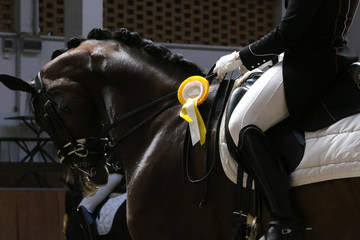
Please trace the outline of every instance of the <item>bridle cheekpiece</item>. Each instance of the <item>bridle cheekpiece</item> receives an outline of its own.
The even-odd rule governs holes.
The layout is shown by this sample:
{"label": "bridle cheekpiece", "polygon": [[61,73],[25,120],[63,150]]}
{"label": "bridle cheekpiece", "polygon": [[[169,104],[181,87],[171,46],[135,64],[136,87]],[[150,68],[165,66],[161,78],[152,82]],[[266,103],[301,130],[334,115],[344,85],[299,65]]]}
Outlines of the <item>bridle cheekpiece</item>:
{"label": "bridle cheekpiece", "polygon": [[[57,153],[61,163],[67,164],[70,168],[78,170],[90,177],[93,177],[96,173],[95,166],[99,164],[106,164],[109,160],[109,153],[112,145],[110,140],[108,138],[100,137],[91,137],[76,139],[65,125],[58,113],[59,105],[46,91],[44,87],[39,72],[34,81],[34,86],[36,90],[36,93],[32,100],[32,106],[35,96],[39,99],[44,111],[43,120],[43,128],[50,130],[55,134],[55,126],[60,127],[63,135],[68,142],[62,146],[59,146],[58,143],[54,142],[58,149],[58,153]],[[97,160],[96,164],[91,164],[87,159],[91,155],[97,155],[103,159],[102,161]],[[34,106],[33,109],[35,113]]]}

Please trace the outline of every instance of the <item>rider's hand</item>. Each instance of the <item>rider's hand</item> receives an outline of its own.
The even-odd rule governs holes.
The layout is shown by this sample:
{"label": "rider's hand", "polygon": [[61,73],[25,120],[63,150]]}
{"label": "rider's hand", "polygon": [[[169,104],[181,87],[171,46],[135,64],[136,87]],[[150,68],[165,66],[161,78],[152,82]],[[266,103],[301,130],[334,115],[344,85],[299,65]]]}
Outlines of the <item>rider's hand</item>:
{"label": "rider's hand", "polygon": [[214,69],[213,72],[217,74],[217,75],[221,80],[225,75],[226,73],[234,70],[238,68],[242,65],[242,61],[240,60],[239,53],[238,51],[234,51],[233,53],[226,55],[222,57],[217,61]]}

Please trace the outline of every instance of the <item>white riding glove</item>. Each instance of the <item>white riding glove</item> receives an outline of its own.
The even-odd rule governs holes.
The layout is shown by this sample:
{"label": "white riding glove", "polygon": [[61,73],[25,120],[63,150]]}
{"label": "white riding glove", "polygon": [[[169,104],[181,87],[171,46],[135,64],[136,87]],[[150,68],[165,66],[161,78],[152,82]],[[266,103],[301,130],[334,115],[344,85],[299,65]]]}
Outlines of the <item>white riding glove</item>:
{"label": "white riding glove", "polygon": [[226,73],[234,70],[238,68],[242,65],[242,61],[239,59],[239,53],[238,51],[234,51],[233,53],[226,55],[222,57],[217,61],[214,69],[213,72],[217,74],[217,75],[221,80],[225,75]]}

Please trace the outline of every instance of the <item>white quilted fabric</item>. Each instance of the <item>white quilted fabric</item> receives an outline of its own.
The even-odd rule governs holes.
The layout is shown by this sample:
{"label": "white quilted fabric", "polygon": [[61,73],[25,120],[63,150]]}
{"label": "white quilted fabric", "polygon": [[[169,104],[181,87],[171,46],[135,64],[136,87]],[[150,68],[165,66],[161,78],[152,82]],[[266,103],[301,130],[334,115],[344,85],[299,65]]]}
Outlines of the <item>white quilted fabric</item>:
{"label": "white quilted fabric", "polygon": [[[292,186],[299,186],[312,183],[336,179],[343,178],[360,177],[360,114],[355,114],[339,121],[329,127],[313,132],[305,132],[306,143],[305,152],[302,160],[298,167],[290,176]],[[224,130],[224,117],[220,129],[220,136],[219,143],[221,160],[226,175],[232,182],[236,183],[237,169],[237,164],[232,158],[227,149]]]}
{"label": "white quilted fabric", "polygon": [[113,220],[117,211],[121,204],[125,201],[127,196],[126,193],[119,196],[113,198],[109,198],[109,199],[103,206],[100,211],[99,216],[96,220],[97,228],[99,235],[105,235],[109,233],[112,227]]}
{"label": "white quilted fabric", "polygon": [[306,132],[305,135],[306,143],[305,152],[302,161],[295,171],[291,174],[292,184],[294,186],[298,186],[311,183],[342,178],[359,177],[360,173],[360,114],[355,114],[339,121],[329,127],[313,132]]}

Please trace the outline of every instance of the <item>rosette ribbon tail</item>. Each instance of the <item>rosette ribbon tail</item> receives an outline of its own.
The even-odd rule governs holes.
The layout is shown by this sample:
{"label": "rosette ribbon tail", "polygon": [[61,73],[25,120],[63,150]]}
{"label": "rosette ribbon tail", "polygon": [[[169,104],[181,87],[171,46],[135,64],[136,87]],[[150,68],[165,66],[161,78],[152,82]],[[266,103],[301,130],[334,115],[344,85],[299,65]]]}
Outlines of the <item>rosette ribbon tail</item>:
{"label": "rosette ribbon tail", "polygon": [[180,112],[180,117],[181,117],[186,120],[189,124],[190,134],[193,147],[198,141],[202,146],[205,142],[206,132],[206,128],[204,122],[200,113],[197,107],[197,99],[189,98],[183,106]]}

